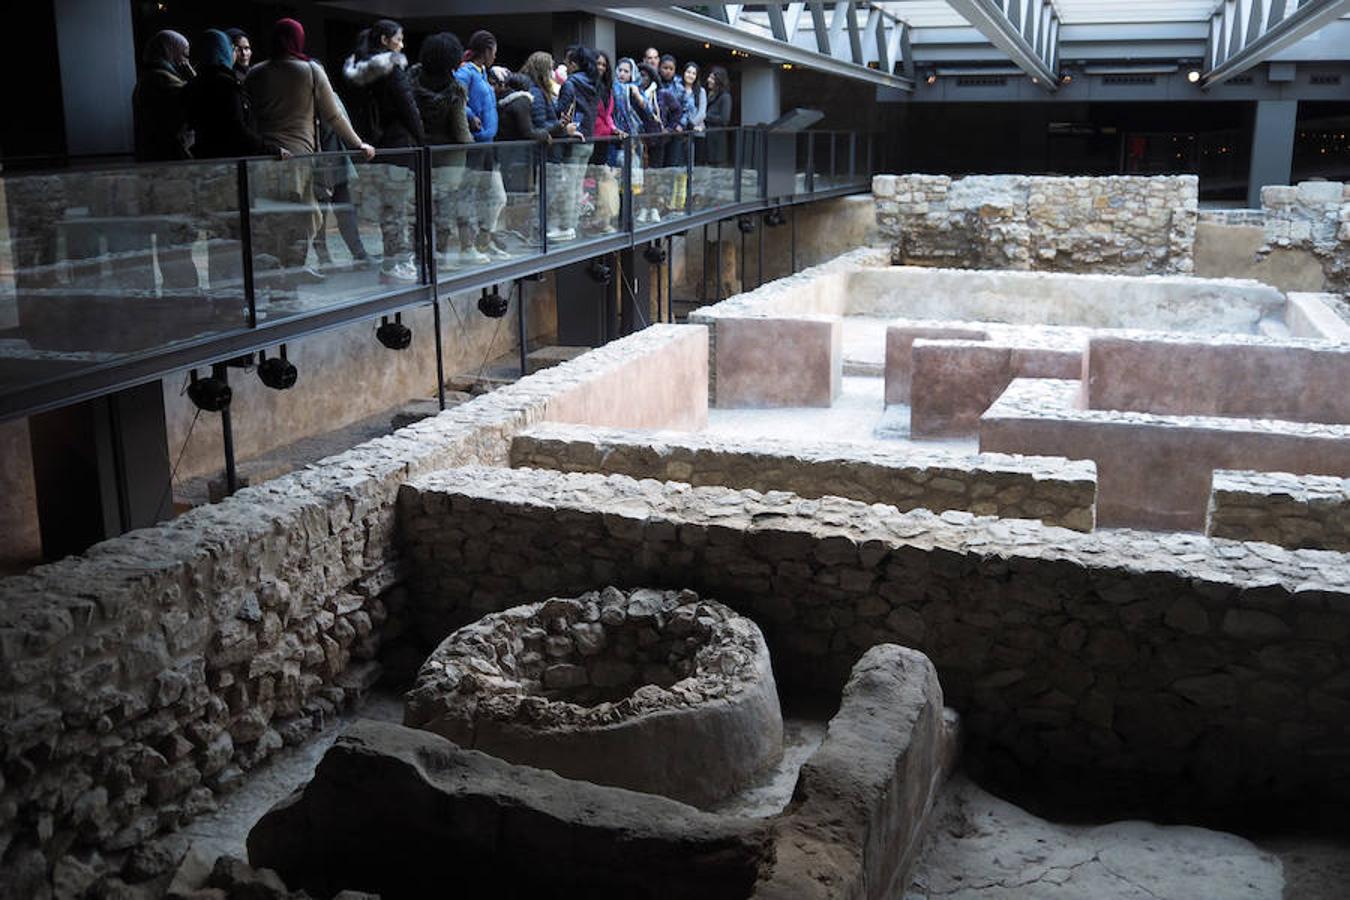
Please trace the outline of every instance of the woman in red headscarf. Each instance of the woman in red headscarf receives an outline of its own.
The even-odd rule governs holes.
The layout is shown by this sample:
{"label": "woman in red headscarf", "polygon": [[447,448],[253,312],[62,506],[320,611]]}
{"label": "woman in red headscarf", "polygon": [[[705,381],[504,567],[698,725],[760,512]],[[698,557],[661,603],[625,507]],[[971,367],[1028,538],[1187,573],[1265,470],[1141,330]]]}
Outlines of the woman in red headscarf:
{"label": "woman in red headscarf", "polygon": [[[319,118],[329,125],[347,148],[361,151],[367,160],[374,156],[374,148],[358,136],[338,102],[323,67],[304,54],[304,29],[295,19],[283,18],[274,25],[270,59],[250,69],[244,84],[251,100],[258,130],[264,138],[296,155],[316,153],[319,145],[314,122]],[[312,185],[313,165],[304,159],[256,164],[249,172],[260,184],[257,194],[288,206],[300,205],[309,208],[301,212],[278,211],[256,219],[254,251],[275,255],[287,283],[317,280],[322,277],[304,267],[310,242],[320,223]]]}

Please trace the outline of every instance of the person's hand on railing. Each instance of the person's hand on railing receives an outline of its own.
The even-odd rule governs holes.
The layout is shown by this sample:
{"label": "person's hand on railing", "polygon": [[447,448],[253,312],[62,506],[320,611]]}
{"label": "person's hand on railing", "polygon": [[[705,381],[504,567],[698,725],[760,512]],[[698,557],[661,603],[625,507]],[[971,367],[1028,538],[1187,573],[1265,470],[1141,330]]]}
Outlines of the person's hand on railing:
{"label": "person's hand on railing", "polygon": [[278,155],[279,159],[284,160],[290,159],[293,155],[288,149],[281,147],[278,151]]}
{"label": "person's hand on railing", "polygon": [[366,161],[372,160],[376,154],[376,150],[373,145],[364,142],[360,145],[359,149]]}
{"label": "person's hand on railing", "polygon": [[575,137],[579,135],[579,129],[575,122],[567,121],[565,124],[565,131],[569,137]]}

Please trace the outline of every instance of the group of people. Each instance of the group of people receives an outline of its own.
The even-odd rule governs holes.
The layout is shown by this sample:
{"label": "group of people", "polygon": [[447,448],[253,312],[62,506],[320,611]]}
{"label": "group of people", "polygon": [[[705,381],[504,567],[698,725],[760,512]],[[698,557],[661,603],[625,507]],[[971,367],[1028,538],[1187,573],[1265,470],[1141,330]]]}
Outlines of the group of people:
{"label": "group of people", "polygon": [[[613,221],[621,211],[616,174],[629,166],[635,193],[655,184],[642,173],[663,170],[671,175],[637,212],[638,221],[658,221],[663,209],[682,209],[687,199],[687,163],[725,164],[728,140],[714,130],[731,123],[732,103],[727,70],[714,65],[705,76],[699,66],[648,47],[640,62],[578,45],[568,47],[558,64],[549,52],[532,52],[515,72],[498,63],[496,37],[478,30],[464,43],[447,31],[423,38],[415,64],[409,65],[402,25],[384,18],[362,31],[335,90],[324,67],[306,54],[304,28],[294,19],[281,19],[273,26],[268,59],[254,65],[250,37],[239,29],[209,29],[193,44],[175,31],[161,31],[148,44],[133,100],[137,157],[146,161],[269,155],[280,159],[337,150],[357,151],[368,162],[383,150],[379,164],[360,168],[360,194],[381,220],[381,280],[406,283],[417,280],[411,207],[415,189],[412,155],[397,150],[431,146],[436,251],[445,266],[474,265],[511,254],[499,222],[510,193],[535,190],[536,152],[546,153],[549,242],[576,239],[583,204],[601,221]],[[355,263],[370,264],[359,230],[351,191],[359,176],[349,153],[318,156],[309,164],[261,165],[249,178],[255,214],[253,252],[275,256],[275,267],[302,281],[324,277],[305,265],[312,246],[321,264],[329,262],[324,216],[331,213]],[[528,140],[546,145],[541,152],[519,144],[489,150],[481,144]]]}

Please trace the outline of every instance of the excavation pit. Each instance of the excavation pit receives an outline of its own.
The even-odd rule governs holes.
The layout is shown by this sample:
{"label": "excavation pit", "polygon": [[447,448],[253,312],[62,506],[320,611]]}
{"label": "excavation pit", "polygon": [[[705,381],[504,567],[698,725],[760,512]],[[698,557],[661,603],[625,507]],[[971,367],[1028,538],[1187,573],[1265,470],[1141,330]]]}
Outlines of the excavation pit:
{"label": "excavation pit", "polygon": [[659,794],[705,808],[719,804],[779,761],[783,752],[783,722],[768,652],[759,629],[751,620],[691,591],[621,590],[612,587],[571,599],[555,598],[489,615],[452,633],[427,659],[405,701],[405,724],[438,733],[463,747],[480,750],[514,763],[549,769],[565,777]]}

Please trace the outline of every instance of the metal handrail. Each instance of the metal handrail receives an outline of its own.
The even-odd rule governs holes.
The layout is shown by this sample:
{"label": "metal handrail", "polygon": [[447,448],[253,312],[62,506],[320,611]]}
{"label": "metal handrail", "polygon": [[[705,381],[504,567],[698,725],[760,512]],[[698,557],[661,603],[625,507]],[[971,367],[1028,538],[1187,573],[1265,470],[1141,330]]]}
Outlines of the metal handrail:
{"label": "metal handrail", "polygon": [[[0,421],[140,383],[183,368],[204,365],[301,336],[426,302],[437,309],[442,296],[510,280],[679,233],[699,225],[789,202],[803,202],[824,195],[852,192],[869,187],[870,171],[857,171],[857,133],[845,131],[808,131],[808,162],[803,189],[788,197],[766,198],[767,131],[761,127],[721,126],[701,132],[639,134],[555,143],[616,144],[626,150],[624,164],[616,168],[621,204],[617,229],[554,246],[549,241],[547,142],[529,140],[379,149],[373,161],[397,162],[410,168],[415,176],[415,226],[413,240],[419,269],[417,282],[398,287],[376,286],[322,306],[260,321],[253,263],[249,174],[258,165],[298,165],[326,159],[345,159],[361,165],[364,156],[358,151],[330,151],[289,157],[251,156],[145,164],[128,163],[85,169],[57,169],[0,173],[0,177],[11,190],[20,181],[62,175],[118,174],[160,166],[209,168],[214,174],[232,167],[237,188],[243,297],[248,315],[239,324],[84,366],[77,371],[0,388]],[[469,269],[448,277],[435,269],[435,214],[431,186],[432,162],[443,152],[476,150],[496,155],[500,150],[535,148],[538,252]],[[657,224],[634,222],[633,161],[636,146],[664,138],[670,146],[685,145],[684,175],[687,181],[684,208]],[[734,172],[734,198],[694,207],[694,153],[698,136],[734,133],[717,170]],[[815,176],[819,163],[812,155],[818,135],[828,135],[833,149],[838,136],[846,136],[850,179],[831,168],[829,187],[819,185]],[[752,171],[759,175],[752,194],[743,179]],[[873,144],[869,138],[867,157],[871,162]]]}

